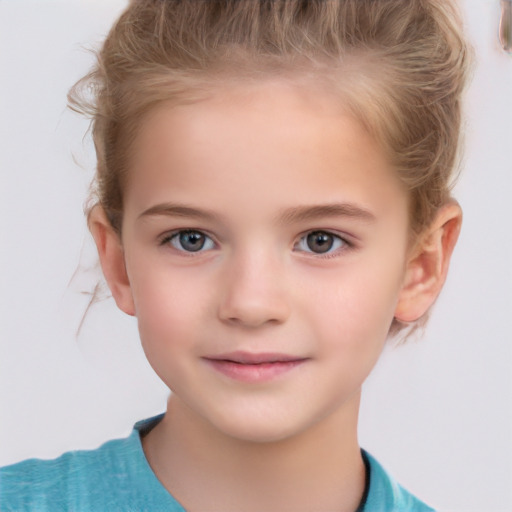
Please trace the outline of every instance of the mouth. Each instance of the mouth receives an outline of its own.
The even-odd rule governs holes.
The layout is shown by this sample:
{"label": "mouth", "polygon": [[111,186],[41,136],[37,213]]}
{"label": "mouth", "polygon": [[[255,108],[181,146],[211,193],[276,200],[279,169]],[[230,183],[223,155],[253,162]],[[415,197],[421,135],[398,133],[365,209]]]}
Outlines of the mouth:
{"label": "mouth", "polygon": [[231,379],[246,382],[262,382],[272,380],[283,375],[296,368],[302,365],[309,359],[290,355],[274,353],[261,353],[257,354],[245,352],[234,352],[216,356],[203,358],[209,366],[218,372]]}

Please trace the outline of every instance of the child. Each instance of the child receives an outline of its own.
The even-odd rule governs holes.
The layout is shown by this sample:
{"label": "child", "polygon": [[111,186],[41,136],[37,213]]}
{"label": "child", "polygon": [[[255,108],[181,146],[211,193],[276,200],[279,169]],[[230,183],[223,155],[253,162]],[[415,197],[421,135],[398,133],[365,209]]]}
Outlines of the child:
{"label": "child", "polygon": [[1,510],[325,511],[421,511],[432,510],[398,485],[372,456],[358,446],[357,424],[361,386],[375,364],[388,337],[420,324],[441,290],[461,224],[461,209],[450,197],[450,183],[457,156],[460,127],[460,99],[467,72],[468,52],[454,7],[445,0],[222,0],[134,0],[108,35],[95,69],[81,85],[94,85],[95,97],[91,106],[72,93],[71,107],[93,113],[93,133],[97,154],[97,203],[89,212],[89,224],[112,295],[121,310],[137,317],[142,344],[151,366],[172,391],[166,414],[138,423],[129,438],[111,441],[94,451],[68,452],[54,461],[30,460],[2,469]]}

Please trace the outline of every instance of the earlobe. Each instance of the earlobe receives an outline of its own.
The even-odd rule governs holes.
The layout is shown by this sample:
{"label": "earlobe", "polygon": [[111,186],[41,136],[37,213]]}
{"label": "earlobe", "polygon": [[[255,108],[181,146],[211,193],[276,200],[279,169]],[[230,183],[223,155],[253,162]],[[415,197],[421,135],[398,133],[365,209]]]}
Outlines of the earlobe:
{"label": "earlobe", "polygon": [[403,285],[395,312],[396,320],[406,323],[415,321],[422,317],[434,303],[442,288],[446,279],[451,256],[459,235],[462,221],[462,210],[456,201],[452,201],[439,210],[434,220],[416,245],[408,261]]}
{"label": "earlobe", "polygon": [[89,228],[94,239],[98,252],[103,272],[106,280],[118,307],[127,314],[133,316],[135,315],[135,309],[130,284],[127,273],[122,245],[119,236],[111,226],[103,209],[100,205],[96,205],[89,214],[88,221]]}

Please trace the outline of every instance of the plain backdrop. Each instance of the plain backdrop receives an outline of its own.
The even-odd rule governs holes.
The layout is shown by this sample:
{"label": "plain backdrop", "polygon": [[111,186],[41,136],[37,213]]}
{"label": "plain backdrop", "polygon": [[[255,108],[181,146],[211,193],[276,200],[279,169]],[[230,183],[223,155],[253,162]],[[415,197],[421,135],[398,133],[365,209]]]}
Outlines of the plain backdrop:
{"label": "plain backdrop", "polygon": [[[141,350],[134,320],[117,311],[111,299],[94,304],[80,325],[97,278],[96,258],[86,228],[82,210],[95,162],[85,120],[66,109],[66,94],[70,86],[90,68],[93,58],[88,49],[95,49],[126,2],[119,0],[0,0],[0,328],[0,466],[30,457],[52,458],[70,449],[95,448],[108,439],[128,435],[135,421],[165,409],[167,390],[148,366]],[[512,56],[503,53],[497,41],[499,0],[462,0],[469,34],[476,48],[478,64],[467,98],[467,149],[463,174],[455,192],[465,211],[463,230],[446,287],[436,305],[425,337],[398,348],[389,348],[366,384],[363,397],[360,432],[360,444],[380,459],[403,485],[440,510],[458,512],[512,512],[512,342]]]}

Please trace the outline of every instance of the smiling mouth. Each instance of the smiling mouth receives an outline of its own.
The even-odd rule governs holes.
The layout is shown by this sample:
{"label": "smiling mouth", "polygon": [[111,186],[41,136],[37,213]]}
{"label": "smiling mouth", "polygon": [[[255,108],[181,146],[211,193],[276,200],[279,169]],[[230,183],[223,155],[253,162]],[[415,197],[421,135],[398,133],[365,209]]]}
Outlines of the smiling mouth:
{"label": "smiling mouth", "polygon": [[262,382],[272,380],[285,374],[295,368],[304,364],[309,359],[282,354],[255,354],[243,352],[235,352],[237,353],[224,354],[217,356],[203,358],[214,370],[232,379],[244,382]]}

